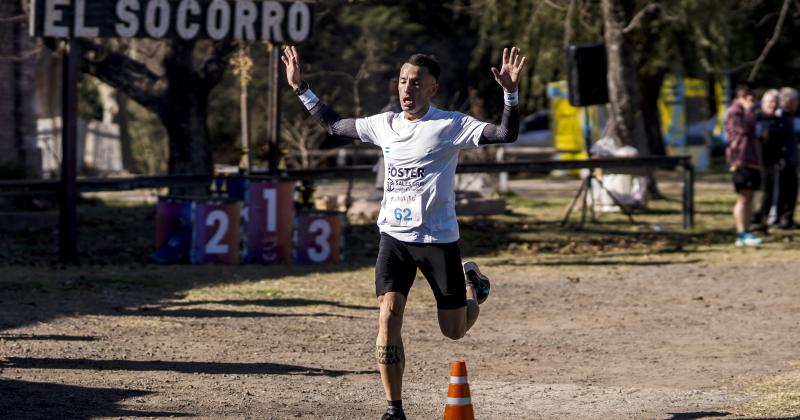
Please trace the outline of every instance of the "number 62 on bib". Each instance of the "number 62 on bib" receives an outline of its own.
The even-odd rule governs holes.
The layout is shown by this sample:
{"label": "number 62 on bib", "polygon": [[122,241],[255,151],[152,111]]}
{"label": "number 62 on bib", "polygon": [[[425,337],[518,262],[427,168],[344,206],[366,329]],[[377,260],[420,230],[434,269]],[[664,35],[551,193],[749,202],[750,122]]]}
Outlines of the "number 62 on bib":
{"label": "number 62 on bib", "polygon": [[383,214],[385,219],[389,225],[400,227],[419,227],[422,223],[422,214],[421,210],[422,206],[422,197],[418,194],[406,192],[407,193],[387,193],[383,205]]}

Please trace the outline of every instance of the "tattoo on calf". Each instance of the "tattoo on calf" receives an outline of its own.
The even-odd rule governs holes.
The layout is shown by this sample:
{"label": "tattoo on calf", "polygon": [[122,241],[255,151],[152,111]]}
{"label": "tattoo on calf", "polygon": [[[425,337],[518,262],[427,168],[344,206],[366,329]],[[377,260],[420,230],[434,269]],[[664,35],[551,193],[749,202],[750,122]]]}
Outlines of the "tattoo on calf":
{"label": "tattoo on calf", "polygon": [[376,346],[376,358],[379,364],[386,365],[392,365],[404,361],[404,353],[403,346]]}

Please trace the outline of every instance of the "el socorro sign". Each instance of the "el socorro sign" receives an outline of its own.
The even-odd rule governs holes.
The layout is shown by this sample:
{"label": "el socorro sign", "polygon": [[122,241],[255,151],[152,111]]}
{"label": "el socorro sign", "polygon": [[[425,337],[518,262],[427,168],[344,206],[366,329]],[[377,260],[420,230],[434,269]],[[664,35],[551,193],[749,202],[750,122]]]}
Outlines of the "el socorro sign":
{"label": "el socorro sign", "polygon": [[187,40],[203,38],[217,40],[227,39],[256,40],[279,42],[301,42],[309,38],[312,32],[312,10],[309,4],[301,1],[287,2],[252,0],[31,0],[30,31],[32,36],[63,38],[159,38],[176,37]]}

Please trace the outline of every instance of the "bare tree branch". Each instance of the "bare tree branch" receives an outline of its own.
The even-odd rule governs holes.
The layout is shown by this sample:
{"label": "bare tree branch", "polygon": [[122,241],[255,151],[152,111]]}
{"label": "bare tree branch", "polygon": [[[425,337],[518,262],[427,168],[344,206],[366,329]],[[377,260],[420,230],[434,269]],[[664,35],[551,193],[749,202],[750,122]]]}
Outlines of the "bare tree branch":
{"label": "bare tree branch", "polygon": [[564,22],[564,46],[565,48],[569,46],[574,38],[574,25],[575,17],[577,6],[577,0],[570,0],[566,15]]}
{"label": "bare tree branch", "polygon": [[[550,0],[544,0],[543,3],[548,6],[555,9],[564,12],[562,11],[567,11],[567,7],[559,5],[554,3]],[[570,1],[571,5],[572,1]]]}
{"label": "bare tree branch", "polygon": [[789,9],[790,0],[784,0],[777,23],[772,36],[765,46],[760,55],[755,61],[755,64],[749,75],[747,80],[751,82],[754,80],[767,55],[779,38],[782,27]]}
{"label": "bare tree branch", "polygon": [[637,12],[631,19],[627,26],[623,30],[623,34],[627,35],[637,27],[645,16],[649,14],[661,10],[661,5],[657,3],[651,3],[646,6]]}
{"label": "bare tree branch", "polygon": [[755,26],[759,28],[765,24],[770,20],[777,14],[773,12],[774,13],[769,13],[764,15],[758,22]]}
{"label": "bare tree branch", "polygon": [[24,51],[19,54],[15,55],[0,55],[0,61],[6,61],[21,62],[29,59],[38,55],[42,50],[42,46],[37,46],[37,47]]}
{"label": "bare tree branch", "polygon": [[154,74],[142,63],[131,59],[125,55],[107,48],[89,40],[78,39],[85,56],[94,54],[94,58],[82,59],[82,70],[115,87],[145,107],[155,109],[162,99],[167,85],[166,80]]}
{"label": "bare tree branch", "polygon": [[237,49],[234,41],[218,41],[211,44],[210,51],[201,66],[201,71],[199,72],[201,83],[209,90],[215,86],[223,76],[228,67],[229,59]]}
{"label": "bare tree branch", "polygon": [[594,25],[590,22],[594,20],[594,16],[588,8],[588,2],[583,2],[583,6],[579,8],[578,19],[579,23],[587,30],[597,37],[602,37],[603,35],[602,31],[599,25]]}
{"label": "bare tree branch", "polygon": [[27,17],[24,13],[19,15],[4,17],[0,17],[0,24],[13,23],[26,21]]}

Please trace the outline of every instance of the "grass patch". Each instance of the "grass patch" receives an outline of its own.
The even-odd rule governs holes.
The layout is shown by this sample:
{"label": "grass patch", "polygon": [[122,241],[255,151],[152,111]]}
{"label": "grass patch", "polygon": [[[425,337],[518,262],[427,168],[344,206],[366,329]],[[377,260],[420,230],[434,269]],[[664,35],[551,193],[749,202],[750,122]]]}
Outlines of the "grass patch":
{"label": "grass patch", "polygon": [[[695,229],[689,231],[682,229],[680,183],[667,178],[661,182],[662,192],[672,199],[651,201],[645,210],[634,215],[635,224],[630,224],[626,216],[619,213],[596,214],[594,222],[587,213],[587,222],[581,229],[576,226],[579,215],[574,211],[569,224],[562,226],[561,221],[574,192],[565,190],[562,182],[558,193],[536,197],[507,194],[509,212],[498,216],[464,218],[460,220],[463,253],[466,258],[505,260],[515,263],[556,263],[575,264],[585,261],[597,264],[664,261],[690,261],[698,258],[725,261],[721,254],[741,252],[731,247],[734,239],[731,211],[735,199],[726,176],[710,174],[699,176],[695,191]],[[102,201],[94,198],[79,205],[79,252],[82,263],[90,266],[139,267],[149,272],[148,255],[153,252],[155,224],[153,205],[134,205],[118,200]],[[348,226],[345,253],[348,263],[335,266],[319,266],[314,269],[303,268],[271,267],[260,274],[249,268],[239,270],[252,273],[251,280],[336,271],[343,272],[372,266],[377,253],[378,234],[374,224]],[[57,230],[42,230],[0,235],[0,265],[57,267]],[[761,256],[785,250],[800,250],[800,241],[795,241],[796,231],[776,231],[770,232],[767,243],[758,251]],[[105,278],[89,278],[89,283],[130,284],[157,284],[174,281],[164,276],[152,279],[145,276],[116,274]],[[170,272],[180,272],[183,268],[169,267]]]}
{"label": "grass patch", "polygon": [[792,370],[774,375],[761,378],[746,383],[744,387],[745,392],[753,398],[749,402],[737,408],[734,413],[734,417],[759,418],[766,418],[793,417],[800,413],[800,362],[793,361],[788,363]]}

